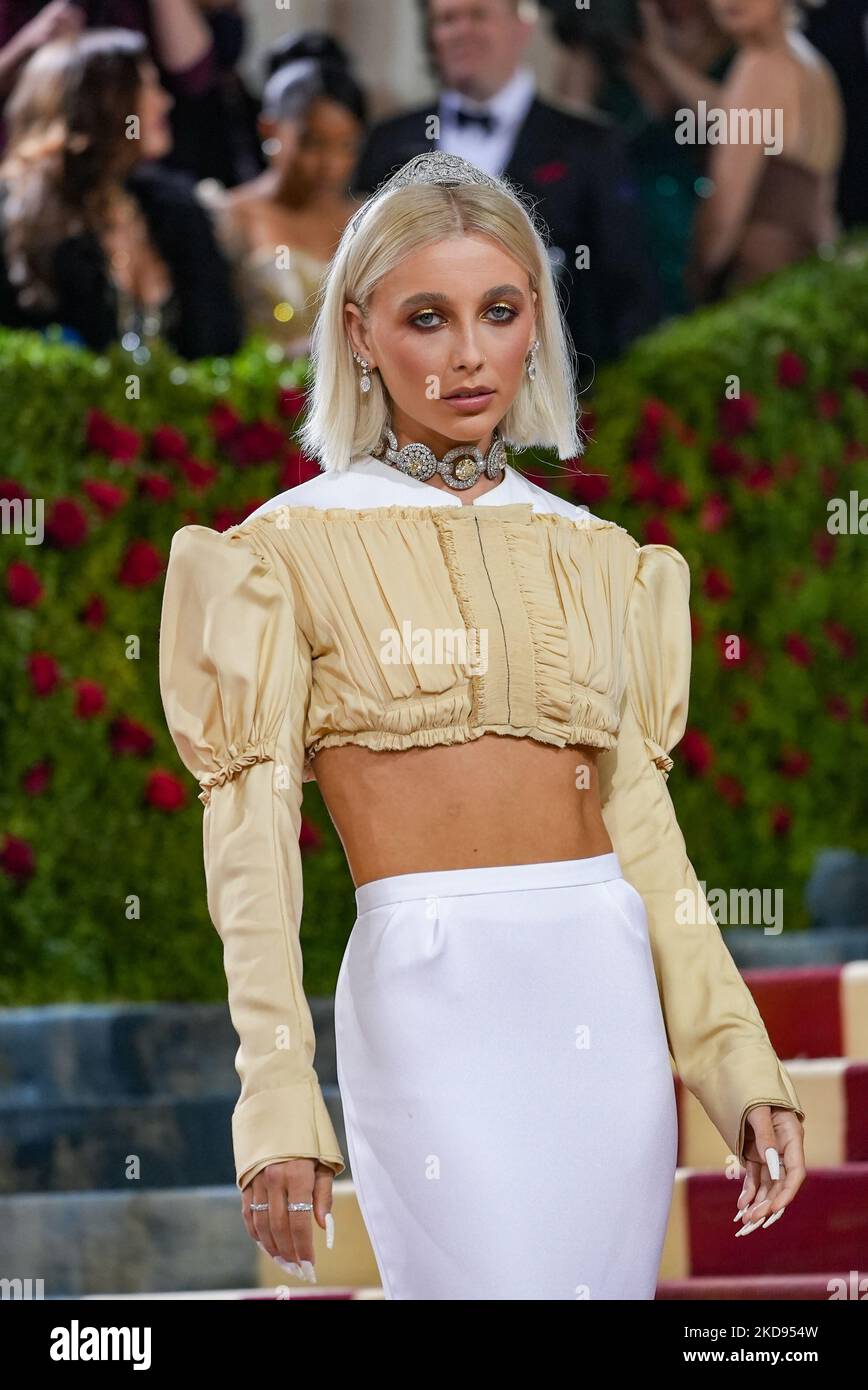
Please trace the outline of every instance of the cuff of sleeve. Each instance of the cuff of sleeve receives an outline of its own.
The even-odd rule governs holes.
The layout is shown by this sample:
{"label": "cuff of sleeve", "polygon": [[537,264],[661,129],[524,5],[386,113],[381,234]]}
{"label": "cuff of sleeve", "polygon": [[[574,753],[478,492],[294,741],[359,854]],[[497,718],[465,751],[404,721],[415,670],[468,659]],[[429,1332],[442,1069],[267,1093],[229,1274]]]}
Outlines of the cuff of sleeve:
{"label": "cuff of sleeve", "polygon": [[242,1191],[252,1177],[269,1162],[293,1158],[313,1158],[332,1168],[336,1176],[344,1170],[345,1164],[319,1084],[314,1078],[294,1084],[257,1093],[236,1107],[232,1117],[232,1128],[237,1187]]}
{"label": "cuff of sleeve", "polygon": [[769,1105],[793,1109],[804,1124],[805,1114],[789,1075],[769,1044],[751,1043],[732,1052],[690,1087],[727,1144],[743,1166],[745,1161],[743,1156],[747,1112],[756,1105]]}

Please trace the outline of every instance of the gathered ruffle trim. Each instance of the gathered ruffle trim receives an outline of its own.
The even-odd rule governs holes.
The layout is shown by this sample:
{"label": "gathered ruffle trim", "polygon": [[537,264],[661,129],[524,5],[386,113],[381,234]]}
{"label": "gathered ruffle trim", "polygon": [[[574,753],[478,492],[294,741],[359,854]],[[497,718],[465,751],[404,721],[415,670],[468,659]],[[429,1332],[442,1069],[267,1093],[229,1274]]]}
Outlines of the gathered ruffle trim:
{"label": "gathered ruffle trim", "polygon": [[321,748],[355,744],[377,751],[456,744],[474,740],[487,733],[519,737],[529,737],[539,742],[560,747],[583,744],[603,749],[610,749],[616,746],[617,736],[607,731],[583,725],[571,726],[557,733],[538,728],[521,728],[510,725],[465,725],[425,727],[412,732],[402,733],[379,729],[326,734],[313,742],[308,749],[306,763],[310,763]]}
{"label": "gathered ruffle trim", "polygon": [[[478,631],[478,625],[473,608],[465,571],[459,557],[452,528],[448,525],[439,525],[439,519],[435,518],[440,543],[452,589],[458,605],[465,631]],[[475,721],[485,724],[488,714],[486,696],[487,686],[483,674],[478,672],[472,672],[467,675]]]}
{"label": "gathered ruffle trim", "polygon": [[650,736],[646,735],[643,740],[651,755],[652,759],[667,779],[670,772],[674,764],[672,758],[660,744]]}
{"label": "gathered ruffle trim", "polygon": [[274,755],[272,745],[261,743],[253,746],[244,753],[233,759],[215,771],[207,774],[199,779],[200,791],[198,798],[203,804],[208,805],[213,787],[223,785],[247,767],[257,762],[272,760]]}
{"label": "gathered ruffle trim", "polygon": [[572,692],[569,645],[565,625],[565,619],[554,587],[545,569],[545,558],[537,534],[530,527],[516,527],[507,529],[507,543],[529,623],[533,657],[534,681],[533,701],[537,719],[542,730],[552,732],[569,728],[572,715]]}

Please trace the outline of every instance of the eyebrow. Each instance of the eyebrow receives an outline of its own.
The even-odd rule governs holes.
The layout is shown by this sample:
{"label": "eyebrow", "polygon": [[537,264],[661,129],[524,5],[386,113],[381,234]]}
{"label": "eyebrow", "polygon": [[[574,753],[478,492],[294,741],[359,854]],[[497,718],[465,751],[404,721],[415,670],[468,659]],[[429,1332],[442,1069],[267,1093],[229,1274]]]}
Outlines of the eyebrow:
{"label": "eyebrow", "polygon": [[[451,303],[450,297],[446,293],[440,292],[420,292],[409,297],[402,301],[398,308],[406,309],[433,302],[447,304]],[[523,299],[521,288],[509,283],[505,283],[491,288],[482,294],[481,299],[503,296],[511,294]]]}

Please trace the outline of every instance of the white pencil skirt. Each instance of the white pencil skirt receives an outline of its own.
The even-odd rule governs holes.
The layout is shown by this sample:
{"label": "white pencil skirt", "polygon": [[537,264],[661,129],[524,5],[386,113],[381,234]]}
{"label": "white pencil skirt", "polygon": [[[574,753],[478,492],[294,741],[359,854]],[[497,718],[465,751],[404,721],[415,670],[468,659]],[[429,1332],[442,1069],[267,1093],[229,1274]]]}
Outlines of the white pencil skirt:
{"label": "white pencil skirt", "polygon": [[642,897],[624,878],[615,852],[576,860],[403,874],[370,881],[356,889],[357,916],[342,961],[335,996],[337,1067],[352,1178],[387,1300],[652,1300],[655,1292],[677,1161],[677,1121],[674,1085]]}

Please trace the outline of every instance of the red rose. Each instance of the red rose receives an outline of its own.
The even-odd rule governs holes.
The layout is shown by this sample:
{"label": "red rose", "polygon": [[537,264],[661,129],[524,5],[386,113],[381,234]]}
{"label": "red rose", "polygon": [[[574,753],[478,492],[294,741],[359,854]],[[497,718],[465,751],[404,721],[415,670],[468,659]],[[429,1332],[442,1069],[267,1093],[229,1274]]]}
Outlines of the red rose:
{"label": "red rose", "polygon": [[699,514],[698,522],[700,529],[710,533],[718,532],[728,522],[731,512],[731,507],[720,494],[711,494],[705,500]]}
{"label": "red rose", "polygon": [[189,451],[189,445],[184,433],[172,425],[161,425],[154,429],[151,436],[150,448],[151,456],[156,460],[169,460],[180,461],[184,459]]}
{"label": "red rose", "polygon": [[93,718],[102,712],[105,707],[105,693],[102,687],[95,682],[85,679],[76,679],[73,684],[77,697],[75,711],[76,717],[84,720]]}
{"label": "red rose", "polygon": [[792,824],[792,814],[789,808],[782,805],[772,808],[770,815],[771,829],[773,834],[778,835],[786,834],[790,829]]}
{"label": "red rose", "polygon": [[789,633],[785,639],[784,649],[789,657],[797,664],[804,667],[810,666],[813,661],[813,652],[807,641],[799,633]]}
{"label": "red rose", "polygon": [[569,167],[566,162],[559,160],[552,160],[533,169],[531,177],[539,184],[549,184],[561,181],[569,171]]}
{"label": "red rose", "polygon": [[663,507],[675,510],[684,510],[689,506],[690,500],[689,494],[685,485],[680,479],[662,478],[659,484],[657,494],[657,501]]}
{"label": "red rose", "polygon": [[635,504],[639,504],[652,502],[656,499],[661,478],[653,463],[646,459],[635,459],[627,464],[627,470],[629,486],[629,500]]}
{"label": "red rose", "polygon": [[33,796],[42,795],[49,787],[52,774],[51,764],[44,760],[33,765],[22,774],[21,785],[26,795]]}
{"label": "red rose", "polygon": [[727,398],[720,402],[718,413],[719,425],[722,431],[727,437],[732,438],[747,432],[753,428],[758,416],[759,402],[757,397],[749,393],[736,398]]}
{"label": "red rose", "polygon": [[218,443],[222,444],[243,427],[243,423],[237,413],[224,403],[219,403],[213,407],[208,416],[208,424]]}
{"label": "red rose", "polygon": [[304,389],[296,388],[280,388],[278,396],[278,412],[282,418],[294,419],[302,413],[307,403],[307,394]]}
{"label": "red rose", "polygon": [[711,445],[709,452],[709,461],[712,471],[721,476],[732,476],[740,474],[746,466],[747,461],[745,456],[724,443],[716,442]]}
{"label": "red rose", "polygon": [[685,732],[679,747],[680,757],[691,774],[699,776],[704,776],[714,761],[714,752],[709,740],[697,730],[688,728]]}
{"label": "red rose", "polygon": [[97,594],[93,594],[80,612],[79,619],[84,625],[96,629],[104,625],[106,614],[106,605],[104,599]]}
{"label": "red rose", "polygon": [[296,486],[314,477],[319,476],[322,471],[316,463],[309,460],[301,453],[290,445],[285,451],[279,478],[279,491],[285,490]]}
{"label": "red rose", "polygon": [[110,517],[128,500],[126,492],[120,487],[105,481],[97,479],[83,481],[83,491],[104,516]]}
{"label": "red rose", "polygon": [[637,456],[654,455],[658,452],[664,427],[668,423],[669,415],[668,407],[662,402],[654,398],[650,398],[644,401],[639,426],[633,438],[633,449]]}
{"label": "red rose", "polygon": [[119,716],[112,720],[109,729],[109,743],[113,752],[120,755],[127,754],[142,757],[148,756],[152,752],[155,741],[153,734],[143,725],[126,716]]}
{"label": "red rose", "polygon": [[794,352],[787,350],[779,354],[777,361],[777,381],[780,386],[787,388],[794,388],[803,384],[807,374],[804,361]]}
{"label": "red rose", "polygon": [[744,481],[747,488],[755,492],[768,492],[773,488],[776,480],[774,470],[768,462],[760,462],[753,465],[745,474]]}
{"label": "red rose", "polygon": [[318,827],[306,817],[302,816],[300,828],[299,843],[302,853],[319,850],[322,845],[322,836]]}
{"label": "red rose", "polygon": [[831,717],[840,722],[846,722],[850,717],[850,710],[847,700],[844,696],[831,694],[826,697],[825,704],[826,711]]}
{"label": "red rose", "polygon": [[868,369],[857,368],[850,371],[850,382],[855,388],[868,395]]}
{"label": "red rose", "polygon": [[782,775],[792,779],[804,776],[811,764],[811,757],[806,751],[794,748],[787,748],[781,753],[778,763],[778,769]]}
{"label": "red rose", "polygon": [[159,474],[141,474],[138,483],[138,491],[141,496],[159,502],[170,500],[174,494],[174,486],[170,480]]}
{"label": "red rose", "polygon": [[214,466],[191,457],[181,461],[179,467],[188,484],[196,491],[203,491],[214,482],[218,475],[218,469]]}
{"label": "red rose", "polygon": [[162,769],[154,769],[148,776],[144,791],[145,803],[161,811],[174,812],[186,804],[187,798],[186,788],[175,775]]}
{"label": "red rose", "polygon": [[59,498],[52,504],[46,524],[46,534],[57,548],[68,549],[78,547],[86,541],[88,530],[88,522],[86,514],[77,501],[70,498]]}
{"label": "red rose", "polygon": [[234,462],[240,467],[272,461],[281,454],[286,441],[283,432],[276,426],[264,420],[243,427],[225,440],[223,446]]}
{"label": "red rose", "polygon": [[43,697],[52,693],[60,682],[61,677],[59,666],[53,657],[46,653],[32,653],[28,659],[28,672],[32,690],[36,695]]}
{"label": "red rose", "polygon": [[7,595],[12,607],[34,607],[42,596],[44,591],[42,583],[36,571],[24,561],[12,561],[7,570]]}
{"label": "red rose", "polygon": [[730,597],[733,591],[732,585],[727,575],[720,569],[713,567],[706,571],[703,581],[703,591],[706,597],[714,601],[724,600]]}
{"label": "red rose", "polygon": [[822,419],[833,420],[839,415],[841,408],[841,402],[839,396],[831,390],[820,390],[817,394],[817,410]]}
{"label": "red rose", "polygon": [[118,582],[133,588],[143,587],[153,582],[163,572],[164,562],[155,547],[142,539],[130,543],[124,556],[118,578]]}
{"label": "red rose", "polygon": [[29,495],[23,486],[18,480],[6,478],[7,479],[0,479],[0,499],[11,500],[26,500]]}
{"label": "red rose", "polygon": [[609,477],[602,474],[587,474],[579,472],[571,472],[568,476],[568,488],[570,499],[581,505],[589,507],[609,497],[611,489]]}
{"label": "red rose", "polygon": [[221,532],[241,523],[245,520],[246,515],[242,508],[235,508],[223,507],[216,511],[212,519],[212,528]]}
{"label": "red rose", "polygon": [[689,615],[691,634],[691,640],[693,645],[699,642],[704,634],[704,626],[701,619],[694,611],[690,611]]}
{"label": "red rose", "polygon": [[[718,655],[722,667],[732,667],[736,665],[746,663],[752,654],[753,648],[747,637],[742,634],[722,631],[717,633]],[[738,646],[732,642],[732,638],[738,638]]]}
{"label": "red rose", "polygon": [[657,516],[651,516],[645,521],[643,529],[644,543],[651,544],[660,544],[674,546],[674,535],[664,518]]}
{"label": "red rose", "polygon": [[734,723],[743,723],[748,719],[750,711],[750,706],[748,701],[744,700],[740,700],[733,703],[731,707],[731,715]]}
{"label": "red rose", "polygon": [[824,624],[824,631],[829,641],[843,658],[849,660],[855,656],[857,648],[856,640],[852,632],[836,620],[827,620]]}
{"label": "red rose", "polygon": [[821,568],[827,568],[833,559],[837,537],[826,530],[815,533],[812,544],[813,553],[818,564]]}
{"label": "red rose", "polygon": [[88,411],[86,427],[86,444],[89,451],[103,454],[116,461],[128,462],[137,458],[141,450],[141,437],[138,432],[117,422],[100,410],[92,408]]}
{"label": "red rose", "polygon": [[715,788],[720,797],[732,807],[737,809],[743,805],[745,798],[744,786],[734,777],[725,773],[719,775],[715,782]]}
{"label": "red rose", "polygon": [[7,834],[0,849],[0,866],[7,877],[17,880],[22,883],[32,877],[35,870],[35,865],[33,851],[29,843],[17,837]]}

